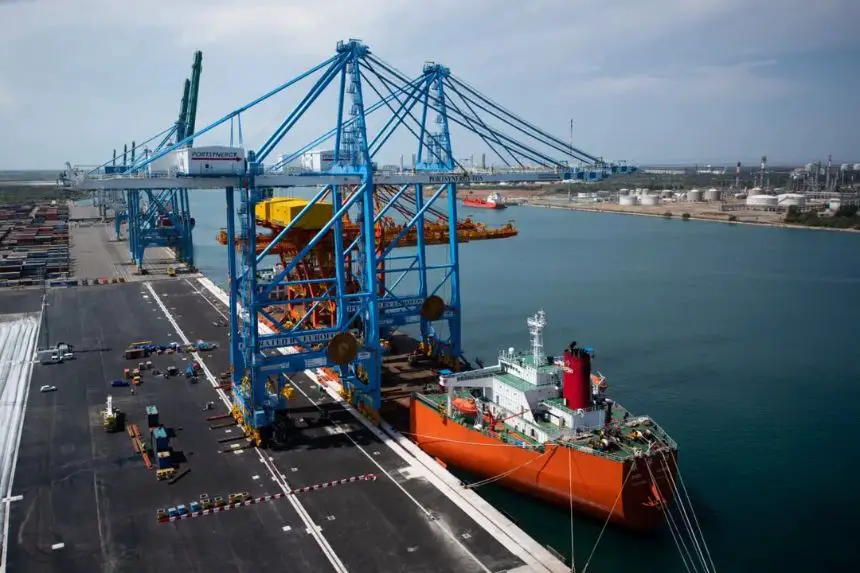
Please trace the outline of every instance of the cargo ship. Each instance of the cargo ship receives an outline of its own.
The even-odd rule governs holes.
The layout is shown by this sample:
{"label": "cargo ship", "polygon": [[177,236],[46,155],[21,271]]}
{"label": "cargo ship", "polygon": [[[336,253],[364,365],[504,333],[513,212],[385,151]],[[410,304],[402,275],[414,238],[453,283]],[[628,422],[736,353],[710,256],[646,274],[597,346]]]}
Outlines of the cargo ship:
{"label": "cargo ship", "polygon": [[463,205],[471,207],[491,209],[504,209],[506,205],[502,196],[498,192],[493,192],[488,195],[486,199],[477,198],[472,192],[463,199]]}
{"label": "cargo ship", "polygon": [[661,523],[672,499],[677,469],[677,444],[650,416],[635,416],[607,396],[607,379],[591,368],[593,350],[571,343],[560,358],[544,355],[542,333],[547,321],[542,310],[527,320],[532,340],[531,352],[517,352],[513,347],[499,353],[497,365],[456,373],[446,369],[439,372],[439,388],[432,392],[413,392],[410,407],[410,436],[426,452],[445,465],[460,468],[484,479],[478,484],[492,481],[574,511],[642,531],[654,531]]}

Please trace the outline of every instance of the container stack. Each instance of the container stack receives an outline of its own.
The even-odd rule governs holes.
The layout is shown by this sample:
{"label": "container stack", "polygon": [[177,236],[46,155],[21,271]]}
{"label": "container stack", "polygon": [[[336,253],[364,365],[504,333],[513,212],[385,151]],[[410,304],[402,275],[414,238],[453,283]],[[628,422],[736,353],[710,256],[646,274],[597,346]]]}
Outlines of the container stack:
{"label": "container stack", "polygon": [[0,208],[0,287],[30,286],[37,285],[43,280],[60,279],[67,278],[70,268],[68,210],[67,206],[20,204]]}

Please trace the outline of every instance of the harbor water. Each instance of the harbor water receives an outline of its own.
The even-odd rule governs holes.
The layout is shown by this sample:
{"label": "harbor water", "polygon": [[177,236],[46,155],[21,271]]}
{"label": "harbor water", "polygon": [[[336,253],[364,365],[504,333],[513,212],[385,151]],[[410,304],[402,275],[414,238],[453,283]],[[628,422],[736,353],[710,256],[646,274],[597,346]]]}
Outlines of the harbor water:
{"label": "harbor water", "polygon": [[[860,425],[860,234],[773,228],[519,207],[502,211],[461,209],[461,213],[497,225],[514,218],[521,234],[513,239],[463,244],[460,248],[463,342],[467,358],[492,363],[499,348],[528,346],[526,318],[542,307],[549,318],[544,341],[549,355],[573,340],[596,349],[595,367],[608,377],[610,395],[636,414],[651,414],[680,444],[680,467],[718,571],[860,570],[860,554],[852,526],[860,512],[860,500],[855,477],[860,471],[860,456],[850,447]],[[603,524],[574,517],[572,537],[569,514],[490,485],[477,489],[536,539],[568,557],[573,549],[577,571],[581,571]],[[608,527],[587,570],[596,573],[627,570],[670,572],[685,570],[669,532],[645,538]],[[197,266],[220,285],[225,283],[226,251],[214,239],[225,219],[223,192],[192,192]]]}

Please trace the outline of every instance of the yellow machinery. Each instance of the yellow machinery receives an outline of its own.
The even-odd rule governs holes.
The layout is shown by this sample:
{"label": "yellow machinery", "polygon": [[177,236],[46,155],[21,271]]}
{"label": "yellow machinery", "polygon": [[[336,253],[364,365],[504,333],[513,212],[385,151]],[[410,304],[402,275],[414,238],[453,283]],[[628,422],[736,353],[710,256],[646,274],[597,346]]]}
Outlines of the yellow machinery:
{"label": "yellow machinery", "polygon": [[164,480],[169,479],[174,476],[176,472],[176,468],[169,468],[157,469],[156,474],[157,480]]}
{"label": "yellow machinery", "polygon": [[[255,208],[255,215],[258,220],[267,222],[276,227],[287,227],[301,212],[309,204],[307,200],[291,197],[268,199],[257,204]],[[317,230],[326,225],[333,215],[333,209],[330,203],[319,202],[313,205],[297,224],[294,228],[310,230]]]}

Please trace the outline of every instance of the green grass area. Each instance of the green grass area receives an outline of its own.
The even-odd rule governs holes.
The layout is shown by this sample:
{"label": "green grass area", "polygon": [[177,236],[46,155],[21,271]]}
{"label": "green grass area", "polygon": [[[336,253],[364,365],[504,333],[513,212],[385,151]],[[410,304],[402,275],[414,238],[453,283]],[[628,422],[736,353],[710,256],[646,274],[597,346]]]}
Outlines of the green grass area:
{"label": "green grass area", "polygon": [[790,206],[785,218],[785,223],[803,225],[813,227],[818,227],[842,229],[853,229],[860,230],[860,216],[856,205],[846,205],[841,207],[831,216],[820,216],[817,211],[802,212],[795,206]]}
{"label": "green grass area", "polygon": [[39,186],[18,186],[12,184],[8,185],[0,185],[0,204],[24,204],[41,202],[75,200],[86,198],[88,194],[82,191],[69,189],[59,188],[53,185]]}

